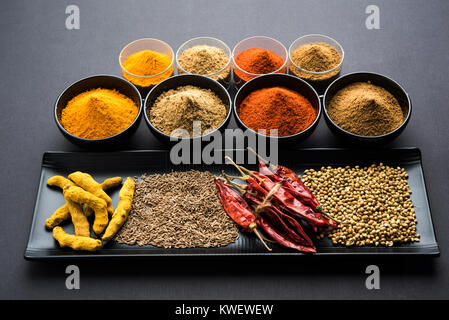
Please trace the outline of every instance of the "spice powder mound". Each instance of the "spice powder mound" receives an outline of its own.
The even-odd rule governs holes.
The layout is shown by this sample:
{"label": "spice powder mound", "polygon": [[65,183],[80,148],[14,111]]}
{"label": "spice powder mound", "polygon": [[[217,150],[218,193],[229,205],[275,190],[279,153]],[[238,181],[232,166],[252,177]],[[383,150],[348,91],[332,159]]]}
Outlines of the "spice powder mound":
{"label": "spice powder mound", "polygon": [[238,229],[236,225],[226,213],[222,207],[216,194],[216,188],[213,180],[214,176],[210,173],[192,170],[183,172],[174,172],[166,174],[143,175],[136,184],[135,195],[131,211],[128,219],[116,236],[115,240],[125,244],[152,245],[165,248],[218,247],[225,246],[236,241],[238,237]]}
{"label": "spice powder mound", "polygon": [[[177,136],[183,136],[186,132],[192,137],[205,134],[219,127],[225,119],[227,114],[227,108],[219,97],[211,90],[188,85],[166,91],[159,96],[148,113],[151,123],[161,131],[168,135]],[[200,122],[201,126],[201,132],[196,131],[194,125],[194,121]]]}
{"label": "spice powder mound", "polygon": [[404,117],[401,106],[395,97],[385,89],[367,82],[357,82],[349,85],[338,91],[329,102],[328,113],[330,117],[338,126],[347,131],[364,136],[377,136],[389,133],[399,127],[404,122]]}
{"label": "spice powder mound", "polygon": [[60,120],[62,125],[67,131],[76,136],[87,139],[99,139],[112,136],[121,132],[131,125],[137,116],[139,109],[133,100],[115,90],[99,88],[86,91],[78,95],[71,99],[61,113]]}
{"label": "spice powder mound", "polygon": [[260,89],[252,92],[243,100],[238,109],[238,114],[243,123],[248,127],[256,131],[261,130],[267,130],[267,134],[273,135],[273,129],[278,130],[278,136],[289,136],[305,130],[313,123],[317,116],[317,112],[310,102],[306,98],[295,91],[281,87],[274,87]]}
{"label": "spice powder mound", "polygon": [[[186,71],[193,74],[210,75],[211,78],[215,80],[221,80],[229,76],[230,72],[230,67],[226,68],[223,72],[219,72],[227,66],[230,59],[226,54],[224,50],[217,47],[206,45],[197,45],[183,51],[178,61],[178,67],[180,67]],[[184,71],[178,68],[181,74]]]}
{"label": "spice powder mound", "polygon": [[342,57],[334,47],[325,43],[310,43],[301,46],[292,52],[291,59],[297,66],[304,70],[315,72],[325,72],[323,73],[311,73],[303,71],[293,65],[289,66],[292,73],[301,78],[311,81],[321,81],[329,79],[337,75],[340,71],[342,67],[335,68],[340,64]]}

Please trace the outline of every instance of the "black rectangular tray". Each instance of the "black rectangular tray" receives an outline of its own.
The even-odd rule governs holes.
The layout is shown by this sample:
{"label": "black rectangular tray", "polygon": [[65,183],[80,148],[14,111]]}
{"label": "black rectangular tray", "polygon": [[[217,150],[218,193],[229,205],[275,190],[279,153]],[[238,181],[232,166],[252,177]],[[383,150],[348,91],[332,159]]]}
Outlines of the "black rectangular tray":
{"label": "black rectangular tray", "polygon": [[[46,186],[47,179],[54,175],[66,175],[77,170],[89,172],[99,181],[112,176],[127,176],[138,177],[144,173],[148,174],[192,169],[207,170],[217,175],[224,169],[232,172],[232,167],[224,164],[202,165],[173,165],[170,160],[168,151],[124,151],[105,153],[45,152],[43,156],[41,175],[28,243],[24,257],[30,260],[58,259],[147,257],[246,256],[252,255],[263,256],[294,256],[302,254],[274,244],[270,244],[274,250],[268,253],[253,235],[241,232],[237,241],[225,247],[212,248],[167,249],[150,246],[125,245],[110,241],[100,250],[93,253],[73,251],[67,248],[61,249],[53,238],[51,231],[45,230],[45,220],[59,207],[65,203],[61,191]],[[418,221],[417,230],[421,237],[420,242],[384,247],[351,247],[335,246],[327,239],[317,241],[317,255],[439,255],[439,250],[433,227],[422,167],[420,150],[416,148],[386,149],[364,149],[360,150],[319,148],[320,149],[292,149],[280,151],[279,163],[289,167],[301,175],[305,169],[325,166],[368,165],[381,162],[388,165],[404,167],[409,176],[409,183]],[[118,201],[118,189],[111,194],[114,206]],[[73,227],[68,223],[64,228],[68,233],[73,233]],[[246,153],[242,150],[232,150],[231,154]],[[256,165],[248,165],[254,169]]]}

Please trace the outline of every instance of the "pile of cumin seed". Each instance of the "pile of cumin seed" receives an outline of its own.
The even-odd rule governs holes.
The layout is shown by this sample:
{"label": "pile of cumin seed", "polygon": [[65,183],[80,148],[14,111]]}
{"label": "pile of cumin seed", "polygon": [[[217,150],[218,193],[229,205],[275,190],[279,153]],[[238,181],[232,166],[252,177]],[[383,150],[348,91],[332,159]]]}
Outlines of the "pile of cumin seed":
{"label": "pile of cumin seed", "polygon": [[117,242],[126,244],[151,245],[166,248],[216,247],[225,246],[236,241],[238,237],[238,229],[236,225],[227,215],[217,197],[215,185],[213,181],[214,177],[210,172],[203,172],[191,170],[182,172],[174,172],[163,174],[143,175],[136,185],[134,200],[128,219],[115,238]]}

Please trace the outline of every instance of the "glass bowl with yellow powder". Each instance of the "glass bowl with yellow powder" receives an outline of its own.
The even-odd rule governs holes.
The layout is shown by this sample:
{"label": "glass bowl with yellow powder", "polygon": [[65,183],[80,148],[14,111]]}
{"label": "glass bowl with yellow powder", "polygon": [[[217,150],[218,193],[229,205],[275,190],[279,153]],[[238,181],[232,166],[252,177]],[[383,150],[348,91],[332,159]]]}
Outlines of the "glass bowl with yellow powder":
{"label": "glass bowl with yellow powder", "polygon": [[229,89],[231,81],[231,50],[224,42],[218,39],[210,37],[197,37],[187,41],[180,46],[176,53],[176,61],[178,74],[182,74],[186,73],[203,75],[211,78],[219,82],[228,89]]}
{"label": "glass bowl with yellow powder", "polygon": [[288,49],[289,61],[289,73],[307,81],[322,93],[331,82],[337,78],[341,70],[344,58],[344,51],[341,45],[335,40],[327,36],[318,34],[309,34],[301,37],[295,40]]}
{"label": "glass bowl with yellow powder", "polygon": [[128,81],[116,76],[104,75],[97,75],[80,80],[69,86],[58,98],[55,105],[54,115],[57,126],[67,139],[80,146],[88,148],[114,148],[133,134],[137,129],[142,111],[142,100],[138,89]]}
{"label": "glass bowl with yellow powder", "polygon": [[174,71],[174,53],[170,45],[161,40],[149,38],[142,38],[134,41],[125,46],[120,53],[119,58],[119,63],[122,71],[123,77],[138,87],[144,95],[154,86],[173,75]]}

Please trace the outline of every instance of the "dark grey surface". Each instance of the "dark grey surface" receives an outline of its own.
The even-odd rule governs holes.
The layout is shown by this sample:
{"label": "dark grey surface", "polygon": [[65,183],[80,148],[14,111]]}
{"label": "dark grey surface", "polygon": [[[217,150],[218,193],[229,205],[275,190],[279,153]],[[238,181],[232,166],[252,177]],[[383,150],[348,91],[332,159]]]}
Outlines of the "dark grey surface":
{"label": "dark grey surface", "polygon": [[[84,298],[148,299],[193,298],[301,299],[310,298],[365,299],[448,298],[449,270],[448,253],[449,208],[448,201],[448,110],[448,55],[449,1],[375,1],[381,9],[381,30],[370,31],[365,28],[365,7],[374,1],[144,1],[68,1],[30,1],[2,1],[0,13],[2,115],[0,119],[1,170],[0,277],[0,298]],[[81,291],[65,290],[65,263],[48,264],[27,262],[23,259],[37,188],[42,153],[47,150],[78,150],[58,132],[52,116],[53,104],[59,93],[69,84],[87,75],[101,73],[119,74],[118,53],[125,44],[140,37],[153,37],[165,40],[176,50],[181,43],[193,37],[204,35],[220,38],[231,47],[245,37],[253,35],[273,36],[288,46],[296,37],[310,33],[321,33],[336,38],[345,49],[346,55],[342,73],[364,70],[382,73],[399,82],[410,94],[414,108],[410,123],[404,133],[389,146],[416,146],[422,149],[424,169],[441,257],[429,260],[390,259],[386,260],[371,259],[365,260],[328,259],[269,262],[251,261],[228,261],[195,263],[184,260],[177,263],[163,262],[133,262],[79,263],[81,274]],[[300,146],[345,146],[343,142],[333,136],[322,119],[317,131]],[[142,122],[139,129],[129,144],[130,149],[159,148]],[[65,30],[65,6],[72,3],[79,4],[81,11],[81,29],[76,31]],[[376,263],[381,269],[381,290],[369,291],[365,288],[365,266]]]}

